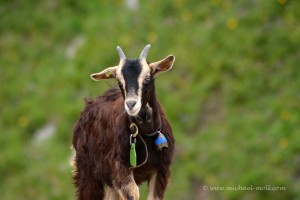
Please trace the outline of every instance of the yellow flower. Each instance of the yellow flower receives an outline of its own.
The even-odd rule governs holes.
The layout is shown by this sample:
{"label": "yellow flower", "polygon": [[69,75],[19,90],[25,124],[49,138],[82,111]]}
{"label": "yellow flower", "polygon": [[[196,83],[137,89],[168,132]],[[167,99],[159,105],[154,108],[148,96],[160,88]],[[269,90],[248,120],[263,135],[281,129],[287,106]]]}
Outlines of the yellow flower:
{"label": "yellow flower", "polygon": [[192,13],[188,10],[184,10],[181,15],[182,20],[187,22],[191,20],[192,18]]}
{"label": "yellow flower", "polygon": [[279,142],[279,145],[280,149],[285,149],[286,148],[288,144],[288,140],[285,138],[281,138]]}
{"label": "yellow flower", "polygon": [[288,121],[290,118],[290,113],[287,111],[285,111],[281,113],[280,118],[284,121]]}
{"label": "yellow flower", "polygon": [[131,39],[129,35],[123,34],[119,39],[121,44],[125,44],[123,45],[125,46],[131,43]]}
{"label": "yellow flower", "polygon": [[181,0],[176,0],[174,3],[177,8],[181,7],[183,3],[183,1]]}
{"label": "yellow flower", "polygon": [[217,180],[215,176],[213,175],[207,175],[205,179],[205,182],[210,185],[214,185],[217,184]]}
{"label": "yellow flower", "polygon": [[24,127],[26,127],[27,126],[29,121],[28,122],[28,118],[27,118],[23,116],[19,118],[18,121],[19,126]]}
{"label": "yellow flower", "polygon": [[238,24],[238,22],[235,18],[232,18],[228,19],[226,24],[228,29],[232,30],[236,28],[237,28]]}
{"label": "yellow flower", "polygon": [[216,7],[220,5],[221,1],[220,3],[220,0],[211,0],[211,4],[214,6],[216,6]]}
{"label": "yellow flower", "polygon": [[288,1],[286,0],[278,0],[278,3],[282,5],[286,3]]}
{"label": "yellow flower", "polygon": [[157,40],[157,34],[154,32],[149,32],[147,35],[147,40],[151,43],[155,43]]}

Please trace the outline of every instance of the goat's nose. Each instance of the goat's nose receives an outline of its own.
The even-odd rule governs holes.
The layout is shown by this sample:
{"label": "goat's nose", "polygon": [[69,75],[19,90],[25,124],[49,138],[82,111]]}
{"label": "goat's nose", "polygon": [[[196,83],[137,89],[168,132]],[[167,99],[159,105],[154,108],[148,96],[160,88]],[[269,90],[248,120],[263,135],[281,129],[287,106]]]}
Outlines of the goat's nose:
{"label": "goat's nose", "polygon": [[126,101],[126,103],[127,107],[131,110],[136,104],[136,101],[134,100],[129,100],[131,101]]}

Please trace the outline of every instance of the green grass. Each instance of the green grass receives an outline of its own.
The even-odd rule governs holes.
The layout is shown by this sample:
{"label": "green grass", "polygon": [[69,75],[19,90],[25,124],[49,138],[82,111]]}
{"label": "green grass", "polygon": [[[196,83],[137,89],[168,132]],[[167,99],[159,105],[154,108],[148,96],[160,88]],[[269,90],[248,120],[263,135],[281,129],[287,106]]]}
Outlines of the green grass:
{"label": "green grass", "polygon": [[[78,1],[13,1],[0,1],[0,189],[1,199],[74,199],[75,190],[71,178],[71,169],[69,165],[72,128],[83,107],[83,98],[100,96],[110,86],[104,82],[94,82],[88,78],[90,74],[118,63],[118,57],[115,47],[120,44],[128,57],[137,57],[144,45],[151,43],[148,59],[154,61],[161,59],[171,53],[176,56],[176,63],[171,72],[160,75],[156,82],[158,96],[165,109],[173,127],[176,140],[176,154],[172,168],[172,175],[170,184],[166,194],[167,199],[300,199],[300,173],[300,138],[298,133],[300,114],[300,98],[299,94],[300,78],[300,49],[299,2],[282,0],[264,1],[234,1],[230,0],[192,1],[175,0],[171,1],[140,1],[140,8],[135,11],[128,10],[122,0],[108,1],[90,1],[86,3]],[[203,191],[203,185],[214,187],[262,186],[269,185],[287,188],[283,191],[213,190]],[[35,140],[37,131],[49,123],[55,124],[54,136],[41,141]],[[146,186],[142,190],[142,199],[146,199]]]}

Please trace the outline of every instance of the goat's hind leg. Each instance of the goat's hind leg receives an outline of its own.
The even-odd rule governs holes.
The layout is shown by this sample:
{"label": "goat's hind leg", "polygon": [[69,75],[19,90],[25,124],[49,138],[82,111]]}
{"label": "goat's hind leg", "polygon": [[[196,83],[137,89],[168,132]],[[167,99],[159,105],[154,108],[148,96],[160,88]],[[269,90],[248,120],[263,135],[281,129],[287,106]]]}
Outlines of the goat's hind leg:
{"label": "goat's hind leg", "polygon": [[147,200],[162,200],[167,186],[170,173],[169,169],[167,169],[163,171],[158,171],[152,175],[150,181],[149,179],[148,188],[148,195]]}
{"label": "goat's hind leg", "polygon": [[91,180],[82,180],[80,184],[77,189],[77,200],[86,200],[90,199],[97,200],[103,200],[104,196],[104,188],[102,183],[97,181]]}
{"label": "goat's hind leg", "polygon": [[81,173],[81,170],[76,167],[78,166],[75,166],[76,168],[73,173],[73,178],[76,189],[76,192],[77,200],[85,200],[89,199],[98,200],[102,200],[104,196],[104,187],[103,183],[99,180],[95,179],[91,174]]}

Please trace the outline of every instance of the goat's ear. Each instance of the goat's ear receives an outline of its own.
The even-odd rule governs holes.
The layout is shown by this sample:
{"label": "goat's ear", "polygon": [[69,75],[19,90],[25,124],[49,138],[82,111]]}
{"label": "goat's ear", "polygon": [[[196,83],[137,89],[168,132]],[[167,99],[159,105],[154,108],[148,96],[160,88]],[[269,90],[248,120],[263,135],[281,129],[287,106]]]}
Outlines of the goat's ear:
{"label": "goat's ear", "polygon": [[170,55],[165,58],[159,61],[152,63],[149,64],[150,69],[151,67],[152,74],[157,75],[158,73],[167,71],[171,69],[173,65],[173,64],[175,61],[175,57],[172,55]]}
{"label": "goat's ear", "polygon": [[117,66],[113,67],[109,67],[106,69],[98,73],[91,74],[90,76],[93,80],[98,81],[104,79],[108,79],[117,77],[116,76],[116,72]]}

